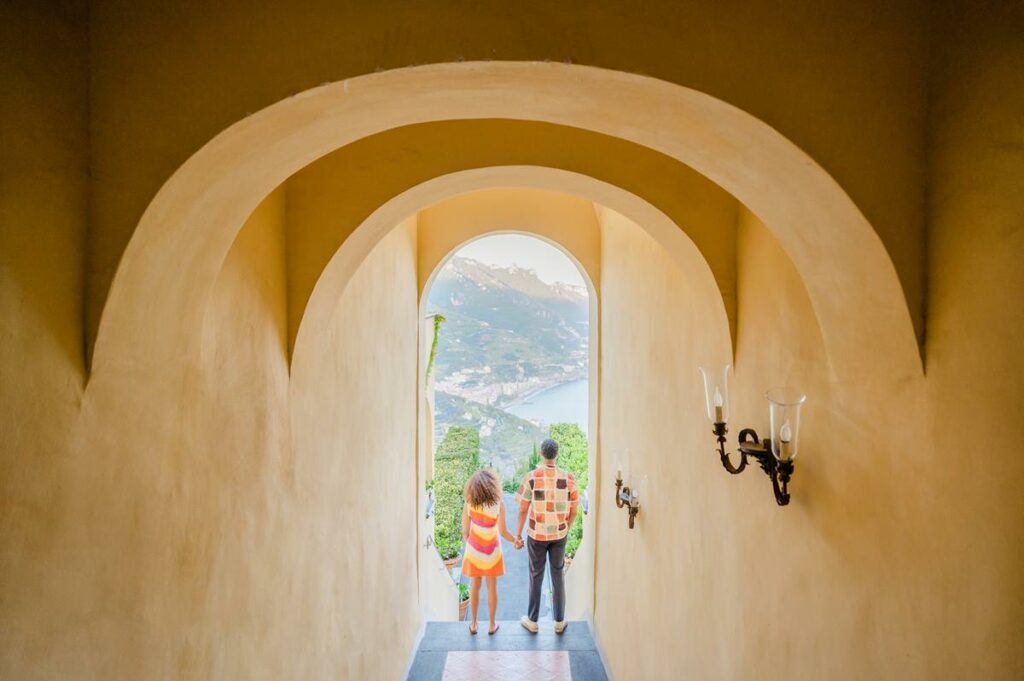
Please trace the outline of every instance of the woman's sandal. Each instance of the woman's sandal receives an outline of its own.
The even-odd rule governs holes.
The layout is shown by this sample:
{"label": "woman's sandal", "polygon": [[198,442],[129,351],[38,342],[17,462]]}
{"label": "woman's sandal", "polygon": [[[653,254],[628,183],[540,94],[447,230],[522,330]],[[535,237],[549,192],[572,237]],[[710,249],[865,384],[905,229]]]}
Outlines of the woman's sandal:
{"label": "woman's sandal", "polygon": [[477,633],[477,629],[471,626],[469,626],[469,631],[471,635],[476,635]]}
{"label": "woman's sandal", "polygon": [[496,633],[500,627],[500,624],[496,624],[493,630],[489,630],[487,634],[492,635]]}

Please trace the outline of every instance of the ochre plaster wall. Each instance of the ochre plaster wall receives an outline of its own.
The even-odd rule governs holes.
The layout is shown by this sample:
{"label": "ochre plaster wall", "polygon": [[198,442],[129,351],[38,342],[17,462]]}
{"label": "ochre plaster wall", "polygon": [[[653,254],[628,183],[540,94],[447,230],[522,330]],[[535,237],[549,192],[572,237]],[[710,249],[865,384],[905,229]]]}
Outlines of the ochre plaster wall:
{"label": "ochre plaster wall", "polygon": [[[961,324],[929,331],[957,349],[952,367],[910,384],[867,374],[857,383],[839,383],[832,374],[814,314],[797,272],[757,217],[742,211],[738,236],[739,316],[731,442],[741,427],[767,428],[765,388],[796,384],[809,394],[790,507],[776,507],[768,479],[755,467],[734,478],[722,470],[702,407],[698,363],[728,360],[688,290],[687,277],[639,230],[613,214],[604,213],[602,276],[602,496],[598,546],[595,631],[615,678],[851,679],[874,675],[923,679],[1016,678],[1020,671],[1021,586],[1019,464],[973,428],[948,432],[962,415],[1015,441],[1022,424],[1004,407],[1020,397],[1020,365],[1009,359],[1018,325],[1012,312],[981,355],[970,351],[978,337]],[[635,531],[627,531],[623,514],[611,507],[611,473],[628,446],[627,467],[651,474],[650,492]],[[974,291],[935,300],[943,315],[973,316],[980,297],[990,294],[1009,306],[1011,291],[1021,291],[1019,276],[999,274],[999,293]],[[994,190],[981,233],[1004,234],[1016,199]],[[986,451],[985,471],[969,476],[961,465],[964,451]],[[974,258],[969,240],[960,240],[955,258]],[[947,264],[941,278],[971,271]]]}
{"label": "ochre plaster wall", "polygon": [[[415,466],[416,272],[415,232],[409,227],[396,230],[373,250],[338,300],[328,328],[318,329],[297,357],[289,382],[286,342],[284,190],[270,194],[245,224],[225,260],[206,308],[199,356],[182,377],[142,375],[127,368],[97,376],[80,413],[73,400],[62,423],[52,387],[36,383],[19,389],[4,365],[4,441],[30,460],[10,458],[3,516],[12,529],[5,543],[2,676],[22,678],[399,678],[420,623],[416,589]],[[367,499],[384,499],[402,523],[366,517]],[[5,409],[15,390],[44,409],[28,415]],[[57,359],[32,359],[31,369],[59,368]]]}
{"label": "ochre plaster wall", "polygon": [[78,416],[84,387],[82,282],[86,255],[86,217],[88,202],[88,29],[84,5],[65,2],[59,9],[28,2],[0,4],[0,378],[0,642],[0,678],[31,678],[26,670],[52,674],[73,672],[66,659],[51,655],[67,624],[54,617],[55,605],[75,595],[60,582],[67,567],[53,563],[67,518],[68,488],[63,484],[71,458],[72,427]]}
{"label": "ochre plaster wall", "polygon": [[310,660],[277,677],[399,679],[404,671],[421,623],[417,589],[417,518],[420,501],[416,451],[417,311],[415,220],[407,220],[385,237],[364,262],[341,294],[328,327],[315,329],[295,353],[291,385],[292,429],[295,446],[294,472],[297,496],[302,502],[305,532],[296,541],[295,565],[306,600],[302,607],[280,606],[303,621],[295,623],[291,641],[308,649]]}
{"label": "ochre plaster wall", "polygon": [[88,338],[93,339],[114,270],[143,210],[172,172],[214,135],[247,114],[320,84],[407,65],[468,60],[518,60],[572,62],[651,76],[704,91],[755,115],[791,139],[838,180],[880,233],[896,264],[919,330],[923,292],[923,179],[925,154],[926,4],[917,0],[860,2],[795,0],[783,8],[767,3],[657,0],[642,9],[611,0],[588,3],[584,11],[571,3],[482,4],[469,12],[458,3],[407,4],[391,0],[343,5],[322,0],[255,6],[240,0],[163,4],[113,0],[92,6],[90,100],[93,234],[88,281]]}
{"label": "ochre plaster wall", "polygon": [[[702,308],[709,303],[693,295],[692,273],[683,272],[659,245],[632,222],[604,208],[598,212],[602,223],[601,376],[601,448],[596,477],[591,480],[591,498],[597,501],[597,537],[594,629],[610,672],[615,679],[730,678],[732,661],[721,653],[723,642],[735,637],[739,622],[731,603],[717,604],[708,589],[722,590],[715,576],[734,568],[729,554],[736,523],[717,521],[714,509],[726,501],[730,488],[715,484],[710,438],[705,438],[696,368],[703,358],[729,362],[727,329],[708,324]],[[628,529],[626,514],[614,505],[614,476],[620,462],[628,472],[648,474],[648,496],[632,531]]]}
{"label": "ochre plaster wall", "polygon": [[1024,679],[1024,461],[1016,444],[1024,440],[1024,274],[1019,261],[1024,249],[1024,39],[1024,5],[1017,3],[947,3],[946,26],[957,28],[937,72],[932,110],[930,184],[928,210],[931,221],[928,278],[929,299],[926,406],[929,424],[928,441],[936,443],[926,467],[935,475],[933,533],[948,563],[932,594],[948,624],[949,645],[959,651],[949,667],[934,670],[932,677]]}

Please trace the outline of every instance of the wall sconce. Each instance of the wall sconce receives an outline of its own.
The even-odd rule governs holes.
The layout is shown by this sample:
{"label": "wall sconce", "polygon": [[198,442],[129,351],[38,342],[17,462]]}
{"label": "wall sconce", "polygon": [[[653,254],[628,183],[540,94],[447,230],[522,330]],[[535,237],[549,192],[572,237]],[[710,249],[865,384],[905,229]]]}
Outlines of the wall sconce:
{"label": "wall sconce", "polygon": [[617,471],[615,486],[617,491],[615,499],[617,508],[626,508],[628,513],[628,527],[633,530],[636,516],[639,512],[641,504],[641,496],[645,495],[646,475],[632,475],[632,481],[628,478],[624,480],[622,474],[622,468],[620,464]]}
{"label": "wall sconce", "polygon": [[723,466],[730,474],[738,474],[744,470],[750,457],[755,458],[763,471],[771,478],[776,501],[781,507],[789,503],[788,485],[794,470],[794,459],[798,452],[798,440],[800,424],[800,411],[806,396],[798,390],[790,388],[775,388],[766,393],[769,405],[770,438],[760,441],[755,430],[748,428],[742,429],[739,434],[740,464],[734,467],[725,447],[729,416],[728,377],[730,365],[708,367],[700,367],[704,381],[707,415],[713,426],[713,431],[719,444],[719,453]]}

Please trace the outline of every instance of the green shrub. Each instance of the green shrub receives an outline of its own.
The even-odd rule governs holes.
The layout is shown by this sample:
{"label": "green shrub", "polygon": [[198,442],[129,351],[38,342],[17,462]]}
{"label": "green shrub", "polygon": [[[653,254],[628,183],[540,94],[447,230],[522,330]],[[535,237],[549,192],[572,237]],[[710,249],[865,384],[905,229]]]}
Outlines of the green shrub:
{"label": "green shrub", "polygon": [[460,602],[464,601],[469,600],[470,596],[470,591],[468,585],[464,583],[459,583],[458,588],[459,588]]}
{"label": "green shrub", "polygon": [[567,536],[565,555],[570,558],[574,557],[582,540],[583,529],[582,524],[583,516],[582,512],[578,512],[571,527]]}
{"label": "green shrub", "polygon": [[549,436],[559,444],[558,465],[573,474],[581,494],[587,487],[589,478],[589,467],[588,444],[586,435],[577,424],[563,423],[551,424]]}
{"label": "green shrub", "polygon": [[468,479],[479,467],[479,433],[476,429],[454,426],[447,431],[435,454],[435,466],[433,486],[435,496],[434,517],[434,541],[441,558],[447,560],[457,556],[462,545],[462,532],[463,490]]}
{"label": "green shrub", "polygon": [[[589,467],[588,444],[586,435],[577,424],[559,423],[551,425],[550,432],[550,437],[559,443],[559,453],[558,462],[560,466],[574,475],[580,495],[587,489],[589,478]],[[583,515],[581,509],[577,514],[568,534],[566,546],[566,555],[570,558],[574,557],[582,540],[583,531],[582,527]]]}

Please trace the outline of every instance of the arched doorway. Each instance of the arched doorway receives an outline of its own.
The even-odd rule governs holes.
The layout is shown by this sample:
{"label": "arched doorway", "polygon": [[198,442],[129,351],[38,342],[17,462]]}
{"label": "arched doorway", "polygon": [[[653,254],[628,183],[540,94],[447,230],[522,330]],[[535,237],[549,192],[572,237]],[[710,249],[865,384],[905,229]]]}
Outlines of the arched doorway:
{"label": "arched doorway", "polygon": [[[573,563],[583,542],[591,463],[587,434],[591,419],[598,416],[596,375],[598,334],[596,289],[587,273],[564,247],[535,235],[547,221],[554,232],[586,231],[593,237],[598,229],[590,203],[574,197],[526,190],[493,190],[454,199],[421,212],[420,227],[427,241],[440,233],[460,232],[459,222],[473,221],[477,230],[487,230],[487,221],[475,222],[482,208],[500,209],[504,203],[525,201],[533,206],[534,219],[524,232],[485,232],[449,252],[430,274],[420,302],[425,319],[421,364],[427,366],[421,401],[421,440],[434,507],[434,543],[442,560],[452,559],[454,579],[459,580],[461,489],[468,470],[463,458],[496,471],[503,480],[508,529],[516,531],[519,513],[516,495],[521,478],[538,462],[537,447],[548,436],[560,443],[560,465],[574,474],[584,497],[568,535],[566,574],[573,589],[575,611],[586,612],[591,608],[585,587],[593,570],[593,550],[581,552],[579,563]],[[526,612],[528,574],[526,555],[506,548],[498,619],[516,619]],[[542,603],[541,618],[549,617],[550,585]]]}

